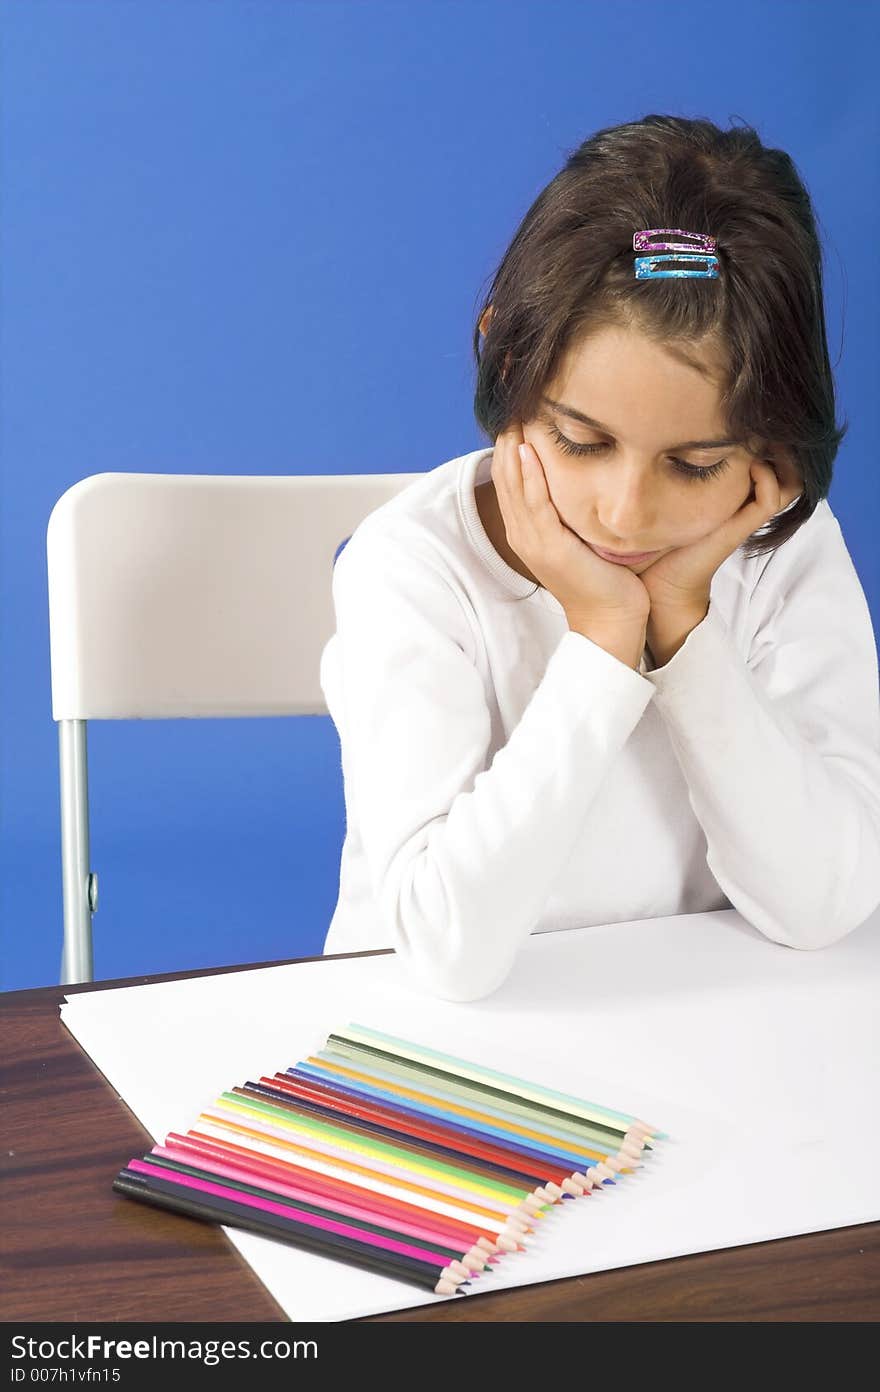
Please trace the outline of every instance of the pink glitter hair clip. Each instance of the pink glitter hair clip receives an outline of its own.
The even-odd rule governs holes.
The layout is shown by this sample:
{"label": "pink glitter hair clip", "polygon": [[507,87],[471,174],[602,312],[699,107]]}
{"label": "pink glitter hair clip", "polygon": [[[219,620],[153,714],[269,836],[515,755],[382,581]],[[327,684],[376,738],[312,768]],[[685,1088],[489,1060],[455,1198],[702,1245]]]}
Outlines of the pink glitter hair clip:
{"label": "pink glitter hair clip", "polygon": [[[650,254],[635,257],[634,272],[636,279],[660,278],[718,278],[718,258],[714,253],[717,239],[707,234],[695,233],[676,228],[657,228],[642,230],[633,234],[633,249],[646,251]],[[651,239],[659,236],[678,236],[691,238],[691,242],[657,241]],[[659,269],[660,264],[674,262],[676,269]],[[660,250],[668,254],[657,255]]]}
{"label": "pink glitter hair clip", "polygon": [[[637,251],[658,252],[664,251],[699,252],[714,253],[716,249],[716,239],[712,235],[691,232],[677,228],[654,228],[636,232],[633,236],[633,249]],[[658,236],[677,236],[691,238],[690,242],[661,241],[657,242],[650,239]]]}

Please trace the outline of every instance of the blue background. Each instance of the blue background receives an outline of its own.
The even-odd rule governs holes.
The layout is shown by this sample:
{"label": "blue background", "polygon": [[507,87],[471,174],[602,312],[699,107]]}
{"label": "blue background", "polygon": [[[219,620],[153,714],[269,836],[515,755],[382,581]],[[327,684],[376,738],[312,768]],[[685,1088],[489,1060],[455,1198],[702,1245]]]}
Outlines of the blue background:
{"label": "blue background", "polygon": [[[878,210],[877,4],[751,0],[709,11],[671,0],[664,4],[411,0],[357,3],[214,0],[7,0],[2,10],[0,533],[0,799],[3,990],[57,982],[62,931],[56,727],[51,719],[45,533],[53,503],[74,481],[101,471],[271,474],[422,471],[487,443],[473,420],[471,334],[479,299],[525,210],[576,145],[596,128],[657,112],[747,121],[793,156],[814,200],[825,247],[829,347],[849,428],[829,495],[879,628],[878,290],[869,245]],[[96,722],[89,729],[92,861],[101,885],[94,930],[97,979],[319,953],[335,902],[345,817],[337,735],[328,716],[296,719]]]}

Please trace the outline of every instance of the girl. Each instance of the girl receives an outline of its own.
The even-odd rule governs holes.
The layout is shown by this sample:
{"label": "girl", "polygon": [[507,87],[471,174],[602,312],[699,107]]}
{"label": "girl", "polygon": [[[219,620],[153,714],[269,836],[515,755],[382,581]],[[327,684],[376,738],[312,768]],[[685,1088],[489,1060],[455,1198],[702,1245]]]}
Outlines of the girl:
{"label": "girl", "polygon": [[788,154],[764,147],[754,130],[655,114],[587,138],[530,207],[496,273],[474,334],[477,421],[494,444],[439,465],[362,521],[336,562],[332,587],[338,628],[321,656],[321,685],[340,739],[347,821],[338,898],[324,950],[334,953],[390,946],[429,993],[461,1002],[486,996],[502,983],[529,933],[734,907],[764,937],[793,948],[823,948],[862,924],[880,902],[880,709],[876,644],[866,599],[827,496],[840,440],[826,340],[819,245],[809,197]]}

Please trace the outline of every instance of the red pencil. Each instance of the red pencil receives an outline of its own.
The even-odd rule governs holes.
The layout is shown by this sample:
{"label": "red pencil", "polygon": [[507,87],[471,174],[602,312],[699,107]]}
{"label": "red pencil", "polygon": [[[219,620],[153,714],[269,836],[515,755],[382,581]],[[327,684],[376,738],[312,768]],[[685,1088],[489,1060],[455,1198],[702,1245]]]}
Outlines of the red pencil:
{"label": "red pencil", "polygon": [[341,1216],[382,1223],[398,1232],[417,1238],[442,1244],[470,1270],[479,1272],[487,1264],[488,1254],[474,1244],[462,1249],[459,1237],[451,1237],[426,1221],[417,1222],[397,1216],[391,1217],[378,1212],[362,1202],[355,1203],[305,1186],[258,1174],[244,1163],[232,1163],[204,1153],[193,1147],[175,1144],[153,1147],[151,1155],[197,1168],[202,1173],[213,1174],[219,1178],[259,1185],[263,1189],[303,1203],[317,1204]]}
{"label": "red pencil", "polygon": [[466,1129],[450,1123],[416,1117],[377,1102],[354,1099],[349,1093],[335,1090],[327,1085],[316,1083],[311,1085],[276,1074],[274,1079],[260,1079],[267,1085],[359,1118],[407,1131],[414,1135],[480,1158],[534,1173],[536,1164],[545,1165],[548,1173],[537,1172],[536,1183],[545,1185],[549,1179],[568,1192],[576,1192],[575,1187],[566,1183],[570,1174],[558,1159],[543,1152],[538,1158],[531,1150],[506,1142],[502,1144],[480,1139],[468,1133]]}
{"label": "red pencil", "polygon": [[266,1155],[234,1142],[209,1135],[193,1129],[186,1136],[169,1132],[167,1143],[191,1146],[203,1154],[236,1159],[260,1176],[294,1180],[307,1189],[337,1197],[362,1199],[378,1212],[392,1216],[399,1215],[408,1216],[429,1215],[441,1231],[463,1242],[465,1247],[476,1244],[493,1254],[497,1251],[512,1251],[523,1246],[515,1235],[476,1223],[471,1225],[465,1221],[375,1190],[357,1176],[350,1181],[322,1174],[295,1163]]}

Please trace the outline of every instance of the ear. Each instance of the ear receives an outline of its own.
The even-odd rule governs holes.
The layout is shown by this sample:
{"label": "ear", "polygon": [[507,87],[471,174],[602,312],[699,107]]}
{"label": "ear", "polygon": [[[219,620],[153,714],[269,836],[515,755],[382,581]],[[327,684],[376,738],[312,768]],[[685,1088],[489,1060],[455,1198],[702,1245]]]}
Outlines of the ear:
{"label": "ear", "polygon": [[[488,331],[494,311],[494,306],[490,304],[484,312],[479,322],[479,332],[484,338]],[[507,351],[500,374],[502,382],[505,382],[509,368],[511,359],[511,353]]]}

